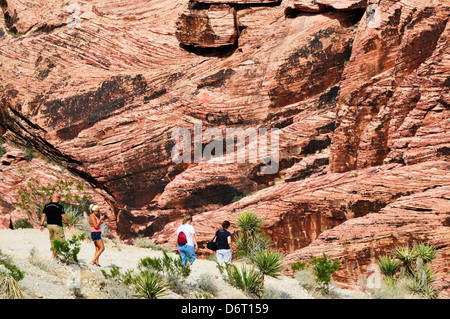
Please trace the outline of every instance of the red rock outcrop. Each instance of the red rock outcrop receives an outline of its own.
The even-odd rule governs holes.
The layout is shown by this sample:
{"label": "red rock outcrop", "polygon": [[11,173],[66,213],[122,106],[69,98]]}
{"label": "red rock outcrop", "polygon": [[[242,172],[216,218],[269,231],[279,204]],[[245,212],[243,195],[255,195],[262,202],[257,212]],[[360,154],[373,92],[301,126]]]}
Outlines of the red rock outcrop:
{"label": "red rock outcrop", "polygon": [[[199,242],[205,244],[224,220],[234,223],[237,215],[244,211],[252,211],[263,217],[265,222],[263,230],[273,240],[275,247],[280,248],[286,252],[291,252],[309,245],[325,231],[345,222],[371,213],[375,214],[388,205],[395,202],[399,197],[406,196],[410,194],[419,194],[429,189],[447,186],[450,181],[450,164],[446,162],[431,162],[407,166],[396,164],[366,168],[357,172],[335,173],[323,174],[296,181],[279,181],[274,186],[264,189],[246,197],[237,202],[207,213],[199,214],[194,217],[193,225],[197,227]],[[152,237],[160,243],[174,243],[174,226],[170,225]]]}
{"label": "red rock outcrop", "polygon": [[[137,235],[136,230],[144,234],[150,234],[167,221],[180,216],[179,206],[162,211],[155,205],[167,186],[178,174],[195,165],[173,164],[171,150],[174,144],[170,137],[175,129],[182,127],[193,130],[195,120],[201,120],[205,129],[212,126],[224,129],[228,127],[257,128],[274,126],[282,129],[280,166],[283,170],[308,154],[329,146],[334,125],[334,102],[338,89],[336,85],[350,56],[357,15],[353,13],[331,13],[287,19],[281,6],[246,6],[235,11],[242,29],[237,46],[228,51],[199,52],[182,48],[176,37],[176,23],[189,3],[169,0],[151,1],[138,0],[126,3],[115,1],[97,1],[90,4],[80,3],[80,26],[69,24],[50,30],[30,30],[17,36],[3,33],[0,53],[2,60],[1,126],[6,138],[19,144],[34,147],[114,198],[112,209],[117,217],[119,234],[125,238]],[[226,188],[225,200],[232,200],[235,189],[247,194],[271,183],[278,176],[259,176],[255,173],[261,165],[257,163],[244,168],[249,174],[245,187],[237,178],[228,178],[223,187],[201,185],[208,174],[199,175],[198,189],[212,198],[220,198]],[[38,23],[45,17],[26,10],[16,11],[18,15],[29,15]],[[211,176],[218,173],[216,168],[202,165],[204,171]],[[183,201],[189,204],[181,209],[190,209],[189,190],[186,189]],[[12,8],[17,2],[10,0],[7,7]],[[60,15],[68,11],[61,5]],[[168,197],[173,187],[169,186],[167,190]]]}
{"label": "red rock outcrop", "polygon": [[335,280],[355,283],[360,279],[370,274],[367,269],[371,264],[375,264],[378,258],[383,255],[388,255],[395,246],[416,242],[425,242],[438,248],[437,258],[431,262],[437,278],[436,288],[444,290],[440,297],[448,296],[450,291],[450,277],[449,273],[450,261],[450,186],[445,186],[437,186],[416,194],[401,197],[378,212],[349,220],[334,228],[324,232],[308,246],[287,256],[285,261],[292,263],[300,260],[309,261],[311,256],[320,257],[324,251],[328,257],[342,261],[342,265],[334,276]]}
{"label": "red rock outcrop", "polygon": [[322,12],[332,10],[350,10],[357,9],[366,8],[368,4],[368,0],[304,0],[288,0],[283,2],[288,10],[299,10],[303,12]]}
{"label": "red rock outcrop", "polygon": [[450,67],[449,52],[449,35],[450,27],[448,23],[450,8],[448,1],[421,2],[417,1],[382,1],[373,11],[362,20],[354,41],[352,56],[345,69],[337,101],[337,121],[330,163],[332,171],[345,171],[383,163],[383,161],[394,161],[408,164],[433,159],[448,158],[449,136],[449,106],[448,71]]}

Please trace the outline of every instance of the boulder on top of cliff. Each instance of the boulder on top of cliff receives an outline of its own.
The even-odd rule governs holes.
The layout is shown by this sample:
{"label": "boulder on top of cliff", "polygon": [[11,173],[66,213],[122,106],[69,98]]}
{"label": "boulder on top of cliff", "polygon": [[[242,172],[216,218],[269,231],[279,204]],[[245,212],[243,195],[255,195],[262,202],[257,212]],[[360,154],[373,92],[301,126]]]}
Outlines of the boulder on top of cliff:
{"label": "boulder on top of cliff", "polygon": [[236,10],[228,5],[220,4],[222,5],[213,5],[208,9],[189,9],[182,13],[176,23],[176,36],[180,43],[184,45],[191,45],[196,47],[209,48],[214,48],[234,45],[238,37],[238,28],[236,20]]}
{"label": "boulder on top of cliff", "polygon": [[367,0],[288,0],[284,2],[285,8],[289,10],[298,10],[304,12],[323,12],[331,10],[347,10],[362,9],[367,7]]}

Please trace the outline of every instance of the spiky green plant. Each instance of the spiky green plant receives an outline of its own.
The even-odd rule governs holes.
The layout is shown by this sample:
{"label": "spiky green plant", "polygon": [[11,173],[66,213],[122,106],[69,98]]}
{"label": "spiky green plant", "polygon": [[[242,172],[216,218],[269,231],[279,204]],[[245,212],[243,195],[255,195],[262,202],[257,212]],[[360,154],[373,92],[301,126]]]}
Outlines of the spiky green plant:
{"label": "spiky green plant", "polygon": [[237,216],[237,221],[238,221],[237,225],[240,231],[249,234],[253,234],[259,232],[260,229],[263,225],[263,219],[252,212],[243,212]]}
{"label": "spiky green plant", "polygon": [[250,296],[250,297],[263,298],[264,294],[264,274],[256,270],[253,266],[249,267],[242,265],[240,270],[233,264],[223,266],[217,265],[225,281],[234,287],[242,290],[246,294]]}
{"label": "spiky green plant", "polygon": [[413,265],[417,258],[417,252],[408,244],[403,244],[405,245],[395,247],[393,251],[393,255],[398,259],[399,259],[402,264],[401,271],[401,277],[403,277],[407,275],[413,275],[414,273],[414,267]]}
{"label": "spiky green plant", "polygon": [[153,272],[149,271],[143,271],[133,279],[131,286],[136,292],[136,297],[141,298],[151,299],[155,299],[166,294],[168,290],[169,285],[162,276],[158,273]]}
{"label": "spiky green plant", "polygon": [[0,283],[0,295],[4,297],[2,298],[9,299],[23,299],[23,294],[20,288],[15,279],[11,276],[8,276],[8,275],[1,278]]}
{"label": "spiky green plant", "polygon": [[418,243],[413,246],[413,249],[417,257],[415,258],[421,258],[424,264],[425,264],[436,258],[437,255],[437,251],[436,247],[422,243]]}
{"label": "spiky green plant", "polygon": [[283,254],[279,252],[272,249],[265,250],[261,249],[251,256],[251,260],[259,269],[264,275],[270,276],[275,278],[279,277],[281,273],[284,268],[283,258],[284,259]]}
{"label": "spiky green plant", "polygon": [[234,240],[235,250],[235,255],[238,257],[243,256],[251,259],[252,255],[258,251],[262,249],[267,249],[271,244],[270,240],[262,234],[260,230],[263,225],[263,219],[252,212],[244,212],[237,216],[238,223],[237,224],[239,230],[236,235]]}
{"label": "spiky green plant", "polygon": [[[379,258],[378,263],[380,269],[386,277],[385,281],[395,287],[397,281],[401,280],[409,282],[408,286],[411,292],[429,298],[434,298],[437,296],[437,292],[432,285],[435,279],[434,278],[431,266],[426,264],[436,258],[437,254],[437,249],[433,246],[421,243],[415,243],[411,246],[407,244],[395,247],[392,251],[393,257],[384,256]],[[400,266],[398,267],[397,262]]]}
{"label": "spiky green plant", "polygon": [[398,259],[395,258],[391,256],[384,256],[380,257],[377,263],[381,271],[385,276],[390,278],[393,279],[401,267],[401,264]]}

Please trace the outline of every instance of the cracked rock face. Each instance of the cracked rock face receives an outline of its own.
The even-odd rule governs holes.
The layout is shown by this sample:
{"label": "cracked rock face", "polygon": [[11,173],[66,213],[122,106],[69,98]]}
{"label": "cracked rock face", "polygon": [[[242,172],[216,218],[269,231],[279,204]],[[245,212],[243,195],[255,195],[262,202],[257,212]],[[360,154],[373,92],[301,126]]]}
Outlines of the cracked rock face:
{"label": "cracked rock face", "polygon": [[[323,251],[343,261],[337,280],[344,282],[355,280],[377,256],[389,250],[393,244],[422,240],[437,244],[440,254],[437,263],[441,287],[447,287],[449,235],[448,204],[450,129],[448,1],[391,0],[239,1],[136,0],[132,1],[30,1],[0,0],[2,12],[0,34],[0,133],[6,142],[33,148],[98,190],[111,215],[111,226],[122,239],[133,239],[139,235],[150,236],[159,243],[173,245],[175,228],[184,214],[193,214],[201,244],[206,242],[225,219],[232,221],[244,210],[253,210],[265,217],[264,232],[272,238],[276,246],[287,253],[289,263]],[[249,161],[225,165],[214,162],[174,162],[172,152],[175,142],[172,134],[181,128],[194,136],[196,123],[201,123],[201,134],[214,127],[224,135],[227,128],[254,129],[279,128],[279,170],[274,174],[260,174],[266,163]],[[16,163],[3,158],[3,172],[9,176],[8,188],[2,188],[2,223],[20,215],[10,212],[16,195],[12,168]],[[212,141],[212,136],[203,135],[202,148]]]}
{"label": "cracked rock face", "polygon": [[238,28],[236,21],[236,10],[226,5],[212,5],[208,10],[188,10],[182,13],[176,23],[176,36],[180,43],[184,45],[191,45],[196,47],[209,48],[213,48],[233,45],[237,42]]}

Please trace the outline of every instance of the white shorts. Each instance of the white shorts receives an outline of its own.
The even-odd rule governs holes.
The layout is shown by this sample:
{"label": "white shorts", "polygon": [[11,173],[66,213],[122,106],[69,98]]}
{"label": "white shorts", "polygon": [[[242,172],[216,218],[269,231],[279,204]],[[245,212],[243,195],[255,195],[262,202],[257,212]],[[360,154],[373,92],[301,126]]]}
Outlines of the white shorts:
{"label": "white shorts", "polygon": [[232,255],[232,249],[221,249],[216,251],[216,255],[217,261],[219,264],[227,263],[227,264],[231,263]]}

